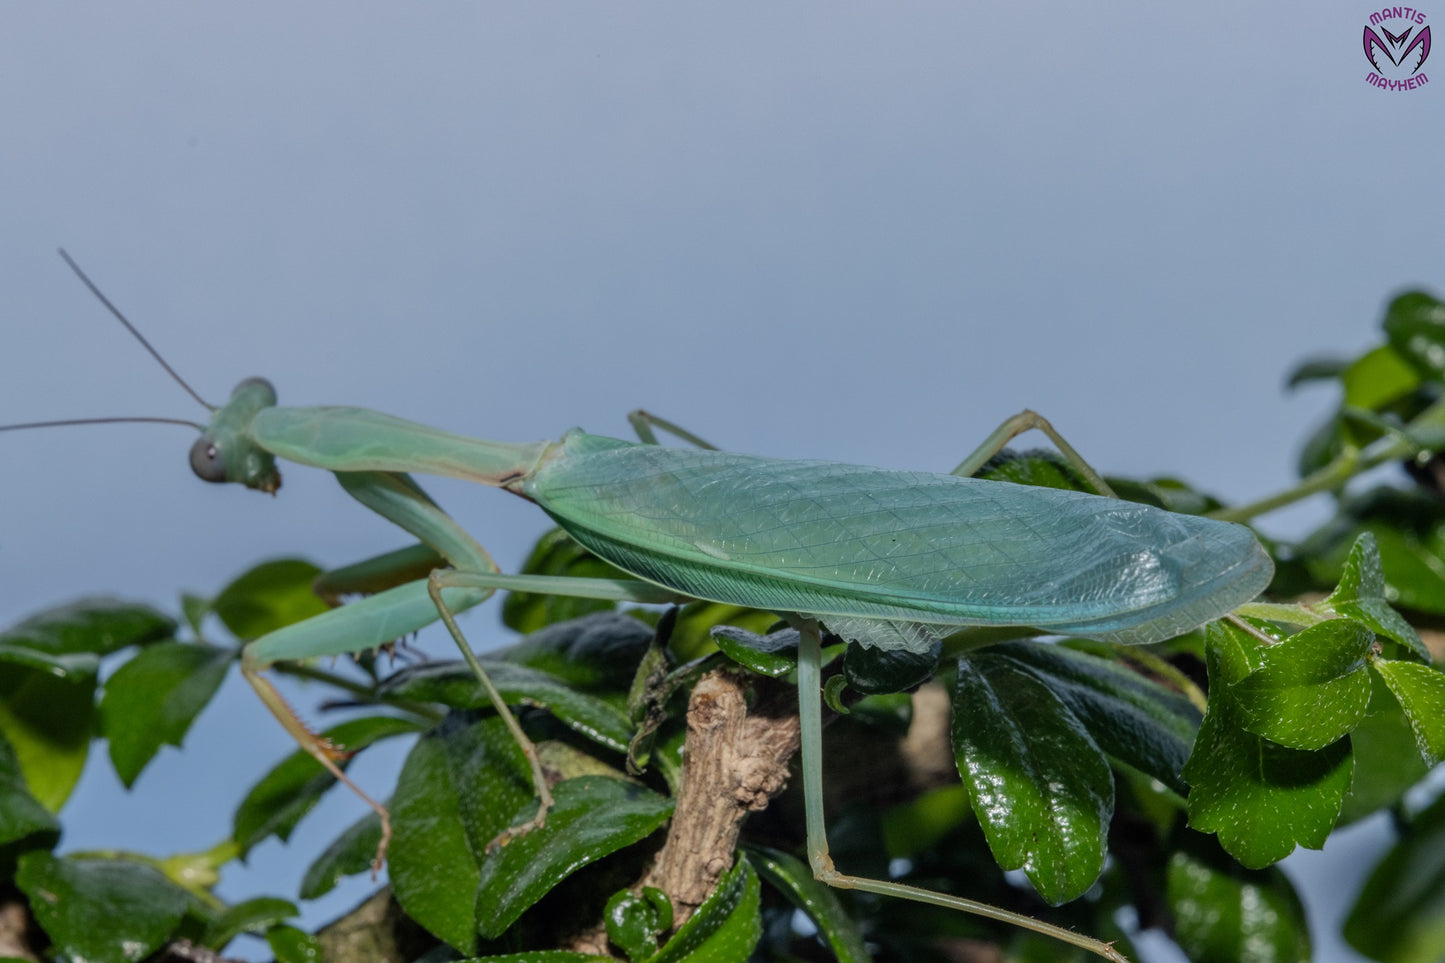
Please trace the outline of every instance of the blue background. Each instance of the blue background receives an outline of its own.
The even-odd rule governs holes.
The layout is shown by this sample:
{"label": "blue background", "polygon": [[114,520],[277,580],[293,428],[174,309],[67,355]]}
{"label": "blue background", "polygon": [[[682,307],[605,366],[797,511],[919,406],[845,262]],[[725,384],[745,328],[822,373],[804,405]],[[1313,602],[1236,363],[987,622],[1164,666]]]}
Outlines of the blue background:
{"label": "blue background", "polygon": [[[52,252],[63,243],[204,395],[218,401],[241,376],[266,374],[289,403],[357,403],[486,438],[553,438],[572,425],[624,435],[626,410],[645,405],[734,450],[946,471],[1003,417],[1028,405],[1046,413],[1095,464],[1114,474],[1174,472],[1232,501],[1286,486],[1303,432],[1334,401],[1324,390],[1286,396],[1281,376],[1303,354],[1355,352],[1371,341],[1386,297],[1408,285],[1440,285],[1445,246],[1441,85],[1392,94],[1368,86],[1360,35],[1371,8],[1355,4],[827,4],[627,5],[54,3],[5,6],[0,27],[0,421],[117,414],[202,415],[104,313]],[[185,466],[190,437],[179,428],[131,427],[12,434],[0,438],[0,615],[7,620],[77,595],[104,590],[172,606],[180,588],[206,594],[261,557],[290,552],[337,565],[405,542],[317,473],[293,467],[278,498],[197,483]],[[184,755],[168,749],[127,795],[96,757],[68,809],[65,848],[120,846],[160,852],[211,845],[229,826],[228,805],[290,746],[244,686],[231,685],[198,722]],[[1285,865],[1315,901],[1322,960],[1354,959],[1330,940],[1385,828],[1373,822]],[[308,860],[361,806],[339,793],[312,816],[295,848],[269,843],[224,877],[223,896],[288,890]],[[525,502],[457,483],[430,488],[509,567],[545,524]],[[1323,510],[1308,506],[1266,518],[1268,531],[1296,534]],[[367,889],[362,881],[307,911],[313,922],[341,913]],[[503,640],[492,609],[466,620],[480,648]],[[361,780],[384,790],[396,758],[361,765]]]}

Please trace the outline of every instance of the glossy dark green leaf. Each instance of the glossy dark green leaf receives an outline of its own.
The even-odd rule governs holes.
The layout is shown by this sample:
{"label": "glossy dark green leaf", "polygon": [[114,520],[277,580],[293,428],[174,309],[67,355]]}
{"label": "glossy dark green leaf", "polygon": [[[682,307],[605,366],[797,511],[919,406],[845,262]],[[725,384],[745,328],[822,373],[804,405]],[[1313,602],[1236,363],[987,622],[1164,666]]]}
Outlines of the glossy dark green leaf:
{"label": "glossy dark green leaf", "polygon": [[1415,629],[1391,607],[1386,597],[1386,583],[1378,543],[1374,535],[1368,531],[1361,534],[1352,545],[1335,590],[1325,601],[1325,605],[1335,612],[1363,623],[1375,632],[1397,642],[1423,661],[1429,662],[1431,657]]}
{"label": "glossy dark green leaf", "polygon": [[320,941],[314,936],[296,927],[284,924],[271,927],[265,934],[268,945],[275,957],[277,963],[323,963],[323,950]]}
{"label": "glossy dark green leaf", "polygon": [[100,706],[102,734],[109,740],[110,758],[123,784],[129,788],[164,743],[179,747],[191,724],[219,688],[234,657],[232,650],[201,644],[162,642],[142,649],[107,680]]}
{"label": "glossy dark green leaf", "polygon": [[331,891],[342,877],[364,873],[369,870],[381,840],[381,825],[377,813],[369,812],[338,836],[309,866],[302,880],[298,895],[303,900],[315,899]]}
{"label": "glossy dark green leaf", "polygon": [[416,742],[403,767],[390,805],[394,830],[389,871],[396,896],[408,916],[464,954],[475,952],[477,944],[476,892],[487,847],[535,800],[525,758],[502,721],[493,714],[475,715],[455,712]]}
{"label": "glossy dark green leaf", "polygon": [[172,637],[176,628],[175,621],[149,606],[107,598],[89,598],[41,612],[0,633],[0,646],[12,646],[53,655],[85,653],[104,656],[132,645],[142,645]]}
{"label": "glossy dark green leaf", "polygon": [[765,847],[749,847],[748,858],[761,878],[780,891],[795,906],[808,916],[838,963],[868,963],[872,958],[868,951],[857,923],[843,908],[835,889],[817,880],[807,864],[788,853]]}
{"label": "glossy dark green leaf", "polygon": [[[503,699],[510,704],[526,704],[545,707],[566,725],[590,739],[616,751],[625,751],[632,735],[632,725],[624,712],[612,704],[573,688],[549,673],[508,662],[481,660],[486,672]],[[470,668],[460,662],[429,662],[397,672],[382,684],[380,691],[386,695],[417,702],[439,702],[456,709],[489,708],[490,702]]]}
{"label": "glossy dark green leaf", "polygon": [[59,677],[47,671],[0,663],[0,736],[8,741],[31,794],[51,812],[58,812],[78,781],[89,751],[96,711],[94,696],[96,678],[94,674]]}
{"label": "glossy dark green leaf", "polygon": [[493,653],[492,658],[540,670],[562,680],[575,689],[614,691],[627,690],[638,664],[649,647],[653,634],[653,628],[629,614],[605,611],[548,626],[532,633],[513,645]]}
{"label": "glossy dark green leaf", "polygon": [[1390,302],[1383,324],[1390,345],[1422,374],[1435,380],[1445,380],[1445,303],[1423,291],[1411,291],[1398,296]]}
{"label": "glossy dark green leaf", "polygon": [[753,671],[771,678],[780,678],[796,668],[800,635],[798,630],[790,628],[781,629],[763,635],[730,625],[717,625],[711,631],[711,635],[720,650],[735,662]]}
{"label": "glossy dark green leaf", "polygon": [[[299,822],[335,783],[335,778],[306,751],[297,749],[254,785],[238,807],[233,818],[233,836],[244,856],[254,846],[273,834],[285,841]],[[422,727],[412,720],[378,716],[351,720],[326,730],[322,735],[338,746],[355,752],[382,739],[415,733]],[[338,764],[344,769],[347,761]]]}
{"label": "glossy dark green leaf", "polygon": [[1371,684],[1366,660],[1374,643],[1374,633],[1358,623],[1344,619],[1332,619],[1303,630],[1262,652],[1262,667],[1229,686],[1228,698],[1235,704],[1237,722],[1248,731],[1291,749],[1321,750],[1349,733],[1362,719],[1369,703]]}
{"label": "glossy dark green leaf", "polygon": [[290,901],[273,897],[259,897],[229,906],[208,926],[204,939],[205,944],[212,947],[223,947],[241,933],[261,934],[286,920],[300,915],[297,907]]}
{"label": "glossy dark green leaf", "polygon": [[1074,712],[1040,679],[1008,659],[984,651],[959,659],[953,702],[952,737],[958,768],[995,859],[1003,869],[1022,869],[1043,898],[1054,905],[1079,897],[1100,876],[1105,856],[1105,831],[1113,809],[1113,779],[1105,756]]}
{"label": "glossy dark green leaf", "polygon": [[1407,395],[1420,385],[1421,375],[1412,364],[1386,344],[1371,350],[1352,362],[1342,375],[1345,404],[1372,411],[1380,409]]}
{"label": "glossy dark green leaf", "polygon": [[991,457],[977,473],[976,477],[1027,485],[1065,490],[1093,492],[1080,474],[1061,454],[1049,449],[1036,449],[1020,450],[1005,448]]}
{"label": "glossy dark green leaf", "polygon": [[655,955],[658,949],[658,936],[670,930],[673,925],[673,911],[667,895],[655,887],[647,886],[640,893],[624,888],[609,899],[604,910],[604,918],[609,942],[623,950],[631,961],[640,961]]}
{"label": "glossy dark green leaf", "polygon": [[29,898],[32,911],[60,954],[92,963],[130,963],[145,958],[169,938],[191,905],[192,897],[153,867],[125,860],[56,858],[49,852],[27,852],[20,858],[15,882]]}
{"label": "glossy dark green leaf", "polygon": [[58,837],[60,825],[54,815],[31,794],[14,751],[6,739],[0,736],[0,847],[23,840],[33,838],[48,848]]}
{"label": "glossy dark green leaf", "polygon": [[1034,674],[1072,710],[1104,753],[1154,777],[1182,794],[1185,790],[1181,772],[1191,750],[1202,715],[1188,699],[1116,661],[1064,646],[1052,646],[1029,642],[1015,642],[992,647],[991,653],[1010,659]]}
{"label": "glossy dark green leaf", "polygon": [[1348,942],[1362,953],[1383,963],[1436,963],[1445,957],[1445,797],[1441,797],[1417,817],[1368,877],[1346,921],[1343,932]]}
{"label": "glossy dark green leaf", "polygon": [[[554,528],[541,537],[519,571],[528,574],[585,578],[626,578],[630,576],[592,554],[559,528]],[[616,603],[607,600],[513,592],[505,597],[502,607],[502,622],[518,632],[527,633],[593,613],[616,609]]]}
{"label": "glossy dark green leaf", "polygon": [[[560,782],[552,789],[555,801],[544,826],[511,840],[482,863],[476,898],[478,929],[485,938],[496,938],[526,910],[562,880],[584,866],[650,835],[671,816],[673,802],[637,784],[605,777],[589,776]],[[513,814],[516,822],[530,814]]]}
{"label": "glossy dark green leaf", "polygon": [[649,963],[747,963],[761,936],[760,885],[757,876],[747,858],[739,858],[731,870],[724,874],[713,892]]}
{"label": "glossy dark green leaf", "polygon": [[1345,800],[1340,822],[1346,824],[1398,803],[1407,791],[1426,775],[1428,768],[1420,755],[1406,714],[1380,674],[1376,671],[1372,676],[1371,700],[1365,717],[1350,735],[1356,762],[1351,789]]}
{"label": "glossy dark green leaf", "polygon": [[931,678],[937,669],[942,649],[941,643],[935,642],[926,653],[917,653],[896,649],[892,650],[855,644],[848,646],[843,661],[844,678],[850,688],[865,695],[903,692],[914,688]]}
{"label": "glossy dark green leaf", "polygon": [[1401,705],[1409,722],[1422,758],[1431,766],[1445,760],[1445,674],[1429,665],[1380,659],[1374,661],[1374,669],[1384,680]]}
{"label": "glossy dark green leaf", "polygon": [[1167,869],[1166,895],[1174,918],[1174,938],[1192,963],[1293,963],[1310,959],[1310,938],[1303,907],[1285,875],[1277,869],[1244,870],[1220,853],[1217,859],[1187,849],[1174,852]]}
{"label": "glossy dark green leaf", "polygon": [[312,583],[322,570],[308,561],[293,558],[268,561],[248,570],[222,589],[211,603],[212,610],[238,639],[249,641],[281,628],[328,611],[328,606],[313,592]]}
{"label": "glossy dark green leaf", "polygon": [[778,616],[774,613],[744,607],[713,602],[692,602],[682,606],[669,641],[669,648],[680,663],[711,654],[714,650],[714,640],[710,637],[713,627],[725,624],[758,633],[768,633],[777,624]]}
{"label": "glossy dark green leaf", "polygon": [[1261,868],[1282,859],[1298,845],[1321,848],[1338,818],[1352,775],[1352,754],[1347,737],[1317,752],[1283,747],[1245,730],[1229,688],[1263,662],[1259,641],[1230,623],[1216,622],[1209,624],[1209,674],[1213,693],[1183,777],[1190,785],[1189,824],[1200,831],[1216,833],[1225,849],[1248,868]]}

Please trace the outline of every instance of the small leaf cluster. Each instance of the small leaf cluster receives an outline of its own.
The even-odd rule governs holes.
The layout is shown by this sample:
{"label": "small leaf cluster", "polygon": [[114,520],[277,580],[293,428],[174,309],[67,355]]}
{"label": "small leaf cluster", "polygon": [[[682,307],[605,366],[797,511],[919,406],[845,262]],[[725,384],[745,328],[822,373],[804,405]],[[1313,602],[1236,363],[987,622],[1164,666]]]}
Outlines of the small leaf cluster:
{"label": "small leaf cluster", "polygon": [[[922,654],[882,652],[827,635],[825,787],[833,859],[842,870],[986,902],[1100,937],[1134,958],[1126,918],[1168,935],[1191,961],[1309,960],[1312,940],[1298,895],[1275,864],[1298,847],[1320,848],[1338,826],[1386,809],[1400,833],[1357,899],[1343,933],[1365,955],[1392,963],[1445,958],[1445,802],[1422,800],[1419,783],[1445,755],[1445,676],[1431,662],[1445,605],[1445,304],[1418,291],[1396,298],[1385,313],[1383,344],[1354,359],[1307,362],[1291,383],[1336,383],[1340,407],[1305,443],[1299,484],[1244,505],[1228,505],[1176,478],[1108,479],[1122,498],[1246,523],[1309,495],[1333,499],[1332,517],[1298,541],[1266,540],[1279,572],[1265,599],[1192,633],[1152,646],[1127,648],[1012,629],[965,629]],[[96,598],[38,614],[0,635],[0,880],[31,915],[35,959],[140,960],[182,940],[221,952],[237,936],[266,940],[277,960],[346,959],[339,934],[367,928],[375,959],[528,961],[940,961],[958,959],[983,940],[1011,960],[1083,958],[1047,939],[975,916],[822,886],[805,863],[800,786],[792,785],[744,822],[737,845],[718,855],[718,882],[701,906],[685,907],[647,880],[650,867],[677,827],[692,688],[711,672],[741,679],[759,705],[793,682],[799,636],[770,613],[700,602],[669,614],[518,593],[505,599],[502,620],[522,637],[502,649],[472,625],[488,673],[536,746],[556,801],[542,828],[495,844],[537,811],[526,758],[461,662],[362,659],[357,674],[304,663],[274,669],[313,680],[355,711],[323,734],[354,754],[384,740],[407,740],[410,749],[387,802],[394,834],[376,923],[371,904],[315,934],[297,928],[293,900],[267,896],[228,906],[212,891],[225,866],[268,839],[326,831],[305,818],[337,781],[302,750],[278,762],[235,806],[230,833],[210,851],[166,856],[61,851],[63,807],[98,739],[127,787],[165,745],[180,745],[249,640],[322,611],[308,563],[288,559],[259,565],[211,598],[183,597],[180,620],[135,604]],[[299,882],[294,899],[311,899],[370,869],[383,829],[372,813],[336,835]],[[1052,454],[1003,452],[982,473],[1012,483],[1086,489],[1078,473]],[[558,530],[544,536],[524,569],[535,574],[615,577],[617,573]],[[214,616],[230,635],[221,643],[206,634]]]}

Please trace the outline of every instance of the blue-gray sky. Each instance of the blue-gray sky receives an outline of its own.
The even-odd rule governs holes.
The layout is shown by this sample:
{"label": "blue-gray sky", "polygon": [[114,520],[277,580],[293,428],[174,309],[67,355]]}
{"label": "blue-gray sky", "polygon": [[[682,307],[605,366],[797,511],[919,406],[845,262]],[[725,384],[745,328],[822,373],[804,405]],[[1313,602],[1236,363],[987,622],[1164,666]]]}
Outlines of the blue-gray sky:
{"label": "blue-gray sky", "polygon": [[[217,400],[247,374],[272,377],[286,402],[360,404],[483,437],[531,441],[577,426],[621,435],[626,410],[646,405],[735,450],[946,471],[1006,414],[1039,408],[1105,471],[1177,473],[1235,500],[1287,485],[1298,440],[1331,399],[1283,394],[1282,374],[1302,354],[1355,351],[1372,340],[1385,298],[1405,286],[1443,287],[1445,84],[1389,94],[1368,86],[1360,40],[1367,4],[1072,5],[1035,3],[626,5],[53,3],[7,6],[0,31],[0,422],[85,415],[201,415],[71,277],[53,251],[63,243],[204,395]],[[0,436],[0,617],[101,590],[171,604],[180,588],[205,593],[254,561],[284,551],[336,565],[404,542],[318,474],[293,467],[278,498],[199,484],[185,467],[190,437],[179,429],[132,427]],[[224,806],[288,747],[285,736],[238,687],[203,716],[188,745],[211,755],[210,786],[197,784],[195,755],[167,752],[127,798],[99,759],[80,786],[65,845],[169,849],[208,846],[229,824]],[[509,566],[544,526],[536,510],[498,493],[447,483],[433,492]],[[268,844],[224,884],[233,897],[285,885],[314,853]],[[344,825],[360,810],[339,799],[312,819]],[[494,637],[495,614],[482,610],[466,623],[481,644]],[[1302,524],[1308,511],[1272,522],[1278,531]],[[313,912],[338,913],[358,888]],[[1342,905],[1353,882],[1325,894]]]}

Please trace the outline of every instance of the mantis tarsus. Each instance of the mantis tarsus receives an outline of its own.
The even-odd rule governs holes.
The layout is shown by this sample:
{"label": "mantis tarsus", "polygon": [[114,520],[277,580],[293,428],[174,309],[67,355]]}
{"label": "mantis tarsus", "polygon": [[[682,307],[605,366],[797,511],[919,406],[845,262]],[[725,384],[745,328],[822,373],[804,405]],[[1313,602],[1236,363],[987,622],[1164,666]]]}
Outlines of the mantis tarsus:
{"label": "mantis tarsus", "polygon": [[[280,486],[277,458],[332,471],[349,494],[426,543],[452,566],[258,639],[243,650],[243,674],[294,738],[348,786],[337,752],[302,724],[261,672],[275,661],[351,653],[383,645],[441,618],[529,760],[540,805],[534,818],[507,831],[509,836],[542,825],[552,800],[535,753],[452,618],[500,588],[648,603],[703,599],[775,611],[801,632],[798,671],[808,848],[814,875],[830,884],[912,899],[1015,923],[1117,961],[1124,958],[1102,941],[978,902],[891,882],[842,875],[829,858],[821,802],[821,626],[860,645],[916,650],[961,627],[1008,625],[1124,643],[1151,643],[1188,631],[1251,600],[1270,580],[1273,565],[1248,528],[1092,495],[966,478],[1020,430],[1042,427],[1097,486],[1102,482],[1042,419],[1027,412],[1008,422],[950,475],[882,470],[815,461],[790,461],[652,444],[652,426],[675,427],[639,414],[633,420],[644,443],[630,443],[571,430],[560,441],[513,444],[467,438],[368,410],[336,407],[280,408],[270,383],[250,378],[239,385],[192,446],[191,465],[200,478],[273,492]],[[537,504],[577,541],[636,581],[503,575],[484,549],[426,496],[409,472],[455,477],[507,490]],[[70,266],[147,348],[155,352],[62,251]],[[381,815],[386,839],[386,810],[352,786]]]}

